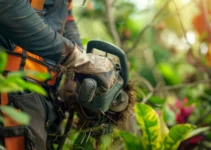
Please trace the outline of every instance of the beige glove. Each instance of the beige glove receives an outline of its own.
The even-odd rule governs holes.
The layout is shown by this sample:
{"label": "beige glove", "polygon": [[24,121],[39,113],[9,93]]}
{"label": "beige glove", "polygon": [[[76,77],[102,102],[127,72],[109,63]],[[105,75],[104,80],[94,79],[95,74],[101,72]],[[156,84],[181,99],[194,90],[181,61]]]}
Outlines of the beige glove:
{"label": "beige glove", "polygon": [[88,75],[90,75],[92,78],[97,79],[98,85],[98,86],[102,87],[102,89],[106,90],[110,88],[113,84],[114,80],[114,78],[112,74],[113,69],[113,65],[108,58],[96,55],[90,53],[88,54],[84,51],[80,49],[80,48],[76,43],[74,49],[70,52],[66,52],[65,56],[67,57],[63,60],[65,60],[63,64],[67,70],[72,70],[76,72],[77,73]]}
{"label": "beige glove", "polygon": [[64,64],[64,65],[67,69],[71,69],[78,73],[87,74],[99,73],[108,72],[112,70],[113,69],[113,65],[112,64],[108,58],[96,55],[89,53],[88,54],[84,51],[76,44],[75,45],[74,50],[67,54],[68,59],[67,60]]}

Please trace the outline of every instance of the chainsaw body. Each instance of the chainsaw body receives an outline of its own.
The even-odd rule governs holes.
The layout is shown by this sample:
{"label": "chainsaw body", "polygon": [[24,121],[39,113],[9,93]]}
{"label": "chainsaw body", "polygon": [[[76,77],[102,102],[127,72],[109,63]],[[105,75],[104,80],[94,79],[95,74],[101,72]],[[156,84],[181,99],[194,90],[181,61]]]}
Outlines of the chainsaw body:
{"label": "chainsaw body", "polygon": [[77,85],[78,89],[77,87],[78,98],[77,100],[79,104],[88,110],[92,112],[100,113],[101,112],[107,112],[109,109],[115,112],[120,112],[123,108],[121,107],[115,107],[122,103],[124,103],[124,105],[120,105],[125,109],[127,106],[128,102],[127,97],[125,100],[125,95],[126,95],[123,89],[128,83],[128,73],[127,60],[124,51],[117,47],[109,43],[103,41],[93,40],[89,42],[88,41],[87,49],[87,53],[93,53],[95,48],[96,49],[106,53],[105,56],[112,55],[117,57],[119,61],[115,61],[111,59],[109,60],[113,63],[114,69],[112,72],[112,74],[114,78],[114,83],[111,88],[106,91],[96,95],[95,91],[100,87],[97,86],[97,82],[96,79],[95,79],[90,76],[85,75],[85,76],[80,74],[80,75],[76,74],[76,76],[80,81]]}

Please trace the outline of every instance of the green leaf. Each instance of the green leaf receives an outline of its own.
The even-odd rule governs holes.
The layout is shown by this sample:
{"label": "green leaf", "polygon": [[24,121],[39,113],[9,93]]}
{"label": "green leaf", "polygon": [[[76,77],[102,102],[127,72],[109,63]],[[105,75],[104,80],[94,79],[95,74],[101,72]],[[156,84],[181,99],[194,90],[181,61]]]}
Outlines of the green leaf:
{"label": "green leaf", "polygon": [[7,56],[6,52],[5,52],[0,49],[0,72],[3,72],[6,66],[7,60]]}
{"label": "green leaf", "polygon": [[164,104],[166,100],[163,98],[162,98],[155,96],[151,96],[153,97],[149,97],[151,98],[147,101],[153,104],[163,105]]}
{"label": "green leaf", "polygon": [[164,77],[164,78],[168,84],[174,85],[177,84],[181,83],[181,80],[180,75],[179,77],[176,71],[175,72],[175,67],[167,63],[160,63],[158,67],[161,73]]}
{"label": "green leaf", "polygon": [[164,121],[163,116],[161,116],[160,119],[160,124],[161,130],[160,130],[162,139],[162,141],[169,132],[169,130],[167,126]]}
{"label": "green leaf", "polygon": [[1,82],[0,87],[0,92],[7,93],[12,92],[23,91],[23,88],[18,84],[12,81],[15,79],[16,79],[16,80],[21,78],[12,78],[11,80],[7,78],[5,78],[1,73],[0,75],[0,84]]}
{"label": "green leaf", "polygon": [[188,139],[199,134],[200,133],[211,129],[210,127],[203,127],[199,128],[192,130],[189,134],[185,139]]}
{"label": "green leaf", "polygon": [[32,75],[36,78],[42,80],[46,80],[51,78],[51,75],[49,73],[45,73],[32,71],[29,71],[25,73],[28,75]]}
{"label": "green leaf", "polygon": [[140,125],[143,132],[141,141],[142,141],[144,149],[149,150],[158,150],[162,149],[161,141],[160,124],[159,118],[156,112],[149,106],[145,104],[136,104],[135,107],[136,116],[137,120]]}
{"label": "green leaf", "polygon": [[[25,90],[28,90],[32,92],[35,92],[42,95],[46,96],[47,94],[45,90],[39,85],[35,83],[29,82],[26,81],[21,78],[24,77],[26,73],[21,71],[19,72],[15,72],[11,73],[6,77],[5,77],[0,74],[0,92],[4,92],[8,93],[13,92],[21,92]],[[42,73],[41,74],[38,73],[40,76]]]}
{"label": "green leaf", "polygon": [[[8,76],[7,81],[7,83],[12,83],[17,85],[21,88],[25,90],[30,90],[28,91],[39,93],[37,94],[47,95],[46,91],[39,85],[31,82],[27,82],[21,78],[17,78],[19,77],[15,78],[10,76]],[[18,88],[17,91],[19,90]]]}
{"label": "green leaf", "polygon": [[131,133],[122,131],[120,131],[119,134],[123,140],[126,148],[128,150],[142,150],[143,148],[142,144],[140,139]]}
{"label": "green leaf", "polygon": [[177,150],[178,147],[180,143],[184,140],[185,140],[188,135],[194,128],[194,126],[189,124],[179,124],[181,125],[177,125],[171,128],[169,134],[165,137],[164,142],[164,144],[165,150]]}
{"label": "green leaf", "polygon": [[167,125],[172,126],[176,124],[176,117],[174,112],[170,109],[168,105],[165,105],[163,108],[162,112],[162,116],[164,120],[164,122],[168,123],[167,124]]}
{"label": "green leaf", "polygon": [[24,77],[28,75],[35,77],[36,79],[45,80],[50,79],[51,76],[49,75],[51,74],[39,72],[30,70],[31,71],[22,71],[12,72],[8,74],[8,77]]}
{"label": "green leaf", "polygon": [[5,122],[5,120],[1,115],[0,118],[0,123]]}
{"label": "green leaf", "polygon": [[[111,135],[105,135],[101,137],[100,150],[106,150],[110,147],[111,147],[112,142],[112,138]],[[103,141],[103,142],[102,143],[102,141]]]}
{"label": "green leaf", "polygon": [[21,124],[26,125],[28,125],[30,120],[29,116],[25,113],[17,110],[12,107],[8,106],[2,106],[4,107],[0,107],[2,111],[2,112],[6,114],[10,117],[15,121],[16,121]]}
{"label": "green leaf", "polygon": [[36,84],[29,82],[25,82],[24,87],[26,89],[30,90],[31,92],[35,92],[42,95],[46,96],[47,94],[45,90],[40,86]]}
{"label": "green leaf", "polygon": [[6,150],[1,144],[0,146],[0,150]]}

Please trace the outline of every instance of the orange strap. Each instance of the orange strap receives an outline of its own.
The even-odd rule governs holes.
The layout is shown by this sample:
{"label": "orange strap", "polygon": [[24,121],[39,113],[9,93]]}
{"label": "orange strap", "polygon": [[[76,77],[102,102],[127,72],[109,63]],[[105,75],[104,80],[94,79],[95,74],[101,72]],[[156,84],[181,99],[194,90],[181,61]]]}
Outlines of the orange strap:
{"label": "orange strap", "polygon": [[[54,70],[49,70],[49,66],[48,65],[44,63],[44,59],[43,58],[26,51],[25,50],[26,54],[25,63],[23,67],[24,71],[34,71],[39,72],[46,73],[50,74],[51,78],[45,83],[50,86],[51,86],[55,85],[57,77],[58,77],[58,73]],[[7,59],[8,61],[6,66],[5,71],[11,72],[20,70],[22,64],[21,63],[24,58],[23,57],[23,49],[17,46],[16,47],[13,52],[8,52]],[[37,78],[32,75],[26,75],[29,77],[39,82],[43,83],[46,81]]]}
{"label": "orange strap", "polygon": [[75,18],[71,15],[67,17],[66,21],[73,21],[74,19]]}
{"label": "orange strap", "polygon": [[31,0],[31,6],[35,9],[41,11],[43,10],[43,8],[45,0]]}
{"label": "orange strap", "polygon": [[68,10],[71,10],[72,8],[72,0],[69,0]]}
{"label": "orange strap", "polygon": [[[25,148],[24,143],[24,137],[22,136],[17,136],[15,137],[9,137],[4,139],[5,141],[5,146],[7,150],[23,150],[25,149],[24,146]],[[19,125],[18,123],[14,121],[9,117],[7,115],[3,114],[3,116],[6,122],[4,124],[5,127],[11,126],[15,126]],[[1,105],[4,106],[8,104],[8,94],[6,93],[1,93]]]}

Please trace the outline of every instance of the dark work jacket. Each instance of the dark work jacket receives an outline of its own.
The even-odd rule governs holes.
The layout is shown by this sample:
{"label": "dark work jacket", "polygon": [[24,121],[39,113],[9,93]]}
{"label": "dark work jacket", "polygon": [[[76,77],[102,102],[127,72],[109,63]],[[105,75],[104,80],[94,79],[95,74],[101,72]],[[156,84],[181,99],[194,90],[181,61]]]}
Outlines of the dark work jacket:
{"label": "dark work jacket", "polygon": [[[45,0],[44,10],[41,13],[41,18],[37,13],[30,5],[27,0],[0,0],[0,45],[4,45],[5,40],[8,44],[9,43],[7,48],[11,50],[14,49],[14,44],[19,46],[32,53],[57,62],[61,61],[61,55],[64,50],[68,47],[73,47],[73,43],[69,40],[75,40],[67,36],[67,38],[63,37],[63,34],[65,34],[65,28],[67,33],[70,32],[71,27],[68,27],[69,22],[65,22],[71,10],[68,10],[68,4],[69,6],[68,0]],[[1,40],[3,36],[4,40]]]}

